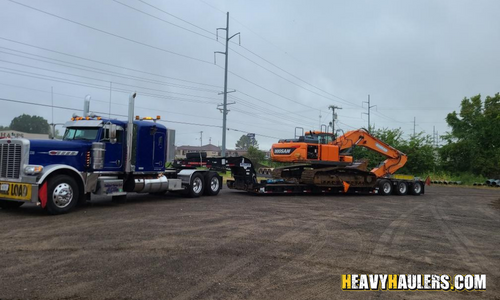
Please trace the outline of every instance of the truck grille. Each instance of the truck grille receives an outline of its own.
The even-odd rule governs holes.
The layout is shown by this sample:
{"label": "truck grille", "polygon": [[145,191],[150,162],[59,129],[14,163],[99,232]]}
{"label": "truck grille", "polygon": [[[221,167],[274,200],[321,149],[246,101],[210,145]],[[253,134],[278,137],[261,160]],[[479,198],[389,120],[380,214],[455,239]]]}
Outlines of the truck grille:
{"label": "truck grille", "polygon": [[5,178],[9,178],[18,179],[20,175],[20,171],[22,155],[22,145],[18,144],[10,143],[11,144],[0,143],[0,177]]}

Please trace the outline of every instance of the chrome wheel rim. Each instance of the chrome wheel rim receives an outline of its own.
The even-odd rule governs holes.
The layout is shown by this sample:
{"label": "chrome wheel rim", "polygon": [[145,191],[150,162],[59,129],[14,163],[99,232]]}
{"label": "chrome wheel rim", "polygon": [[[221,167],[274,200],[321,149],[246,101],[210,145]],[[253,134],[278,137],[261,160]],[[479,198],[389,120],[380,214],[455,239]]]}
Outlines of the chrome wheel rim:
{"label": "chrome wheel rim", "polygon": [[388,194],[389,192],[390,194],[391,188],[391,184],[388,182],[387,182],[383,184],[383,189],[384,193]]}
{"label": "chrome wheel rim", "polygon": [[66,183],[59,183],[61,184],[57,185],[53,192],[52,197],[54,205],[59,208],[64,208],[66,207],[72,202],[73,198],[73,191],[70,185]]}
{"label": "chrome wheel rim", "polygon": [[421,185],[419,183],[415,183],[414,185],[414,189],[413,187],[415,193],[420,193],[421,191]]}
{"label": "chrome wheel rim", "polygon": [[407,189],[407,188],[406,184],[402,183],[399,185],[399,192],[401,193],[405,193]]}
{"label": "chrome wheel rim", "polygon": [[216,191],[219,189],[219,180],[216,176],[212,177],[210,184],[211,190],[215,192]]}
{"label": "chrome wheel rim", "polygon": [[203,184],[201,178],[197,177],[193,180],[193,184],[192,188],[195,193],[200,193],[203,187]]}

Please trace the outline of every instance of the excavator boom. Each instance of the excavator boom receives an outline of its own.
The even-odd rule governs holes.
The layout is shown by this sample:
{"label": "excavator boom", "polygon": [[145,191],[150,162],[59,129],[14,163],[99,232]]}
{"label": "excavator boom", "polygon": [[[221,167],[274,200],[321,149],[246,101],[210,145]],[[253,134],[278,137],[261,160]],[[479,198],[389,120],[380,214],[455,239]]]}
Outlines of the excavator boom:
{"label": "excavator boom", "polygon": [[392,174],[404,166],[407,160],[407,156],[403,153],[373,136],[363,129],[359,129],[357,130],[350,131],[336,139],[336,140],[331,143],[338,146],[340,151],[355,146],[359,146],[367,148],[384,156],[388,158],[378,166],[370,171],[378,177],[382,177],[389,174]]}

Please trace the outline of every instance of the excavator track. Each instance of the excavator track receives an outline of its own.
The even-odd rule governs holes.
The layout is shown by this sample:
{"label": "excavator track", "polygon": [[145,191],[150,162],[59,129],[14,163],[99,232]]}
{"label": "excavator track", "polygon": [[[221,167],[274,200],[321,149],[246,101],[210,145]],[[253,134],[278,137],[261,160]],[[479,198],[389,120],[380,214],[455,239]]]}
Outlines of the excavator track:
{"label": "excavator track", "polygon": [[274,169],[272,175],[274,179],[282,179],[288,182],[294,182],[303,184],[314,185],[321,187],[343,187],[343,182],[349,183],[350,186],[357,187],[374,187],[377,179],[373,173],[355,168],[343,167],[333,167],[315,168],[308,165],[298,165]]}
{"label": "excavator track", "polygon": [[322,187],[342,187],[344,181],[353,187],[374,187],[378,178],[373,173],[357,169],[349,168],[335,167],[331,168],[314,169],[304,170],[300,179],[300,183],[314,185]]}

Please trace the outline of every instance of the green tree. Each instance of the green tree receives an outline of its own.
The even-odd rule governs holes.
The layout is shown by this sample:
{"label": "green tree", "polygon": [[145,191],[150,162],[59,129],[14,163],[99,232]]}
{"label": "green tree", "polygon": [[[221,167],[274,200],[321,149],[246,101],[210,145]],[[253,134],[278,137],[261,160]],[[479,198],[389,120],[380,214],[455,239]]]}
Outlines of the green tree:
{"label": "green tree", "polygon": [[0,131],[9,130],[11,129],[7,126],[0,126]]}
{"label": "green tree", "polygon": [[455,174],[463,172],[472,173],[476,175],[491,176],[500,176],[500,130],[500,94],[498,93],[493,97],[487,96],[483,103],[481,99],[481,95],[477,95],[470,98],[464,98],[461,103],[460,112],[455,111],[447,115],[446,120],[452,130],[442,137],[447,143],[439,151],[443,169]]}
{"label": "green tree", "polygon": [[235,146],[237,150],[247,150],[251,147],[259,148],[258,147],[258,143],[256,139],[251,137],[247,135],[242,135],[238,141],[236,142]]}
{"label": "green tree", "polygon": [[265,153],[262,151],[257,149],[256,147],[250,146],[246,155],[244,156],[247,158],[251,160],[254,164],[256,166],[265,160]]}
{"label": "green tree", "polygon": [[13,130],[29,133],[46,134],[50,132],[50,127],[47,121],[42,117],[33,115],[35,116],[24,114],[17,117],[12,120],[9,127],[12,131]]}
{"label": "green tree", "polygon": [[422,175],[435,170],[437,162],[435,150],[431,136],[425,134],[422,132],[412,136],[407,140],[405,140],[396,148],[407,155],[408,160],[404,167],[399,170],[397,173],[413,175]]}

